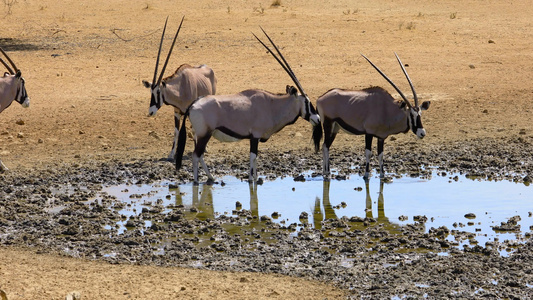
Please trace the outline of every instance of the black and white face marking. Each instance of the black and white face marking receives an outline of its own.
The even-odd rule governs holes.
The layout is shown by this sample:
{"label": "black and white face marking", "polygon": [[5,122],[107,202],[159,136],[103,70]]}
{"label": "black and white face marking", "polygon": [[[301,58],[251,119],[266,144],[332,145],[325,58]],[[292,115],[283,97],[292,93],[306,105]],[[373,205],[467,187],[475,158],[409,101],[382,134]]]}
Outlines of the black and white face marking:
{"label": "black and white face marking", "polygon": [[430,105],[430,101],[424,101],[420,107],[412,107],[408,109],[408,121],[410,128],[417,137],[421,138],[425,137],[426,133],[426,131],[423,127],[421,119],[421,112],[428,109]]}
{"label": "black and white face marking", "polygon": [[30,99],[27,93],[25,86],[25,82],[24,78],[20,76],[19,72],[16,76],[20,81],[19,85],[16,92],[15,101],[22,105],[25,108],[29,107],[30,103]]}
{"label": "black and white face marking", "polygon": [[150,84],[147,82],[143,82],[145,86],[151,89],[151,97],[149,111],[149,116],[155,116],[158,110],[160,109],[164,102],[163,95],[161,90],[160,85],[154,85]]}
{"label": "black and white face marking", "polygon": [[302,96],[298,96],[302,98],[302,106],[300,110],[300,113],[301,117],[310,122],[314,126],[318,125],[320,122],[320,117],[312,104],[307,97]]}

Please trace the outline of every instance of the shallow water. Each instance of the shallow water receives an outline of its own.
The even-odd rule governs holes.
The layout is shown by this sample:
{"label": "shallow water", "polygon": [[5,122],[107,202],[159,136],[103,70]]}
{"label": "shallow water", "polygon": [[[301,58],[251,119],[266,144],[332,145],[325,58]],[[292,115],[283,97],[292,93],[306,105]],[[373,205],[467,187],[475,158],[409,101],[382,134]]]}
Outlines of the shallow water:
{"label": "shallow water", "polygon": [[[284,225],[306,222],[317,228],[321,226],[320,220],[344,217],[371,217],[377,219],[377,223],[385,223],[388,229],[393,230],[399,226],[415,222],[414,216],[427,216],[425,230],[445,226],[451,230],[455,229],[472,233],[475,237],[459,241],[459,246],[466,244],[474,245],[478,243],[483,246],[490,241],[519,240],[524,233],[533,230],[533,187],[507,181],[486,181],[470,179],[458,174],[437,175],[435,171],[430,179],[404,177],[395,179],[392,183],[385,183],[376,177],[370,179],[368,183],[360,176],[354,174],[345,180],[323,181],[322,177],[305,176],[306,182],[297,182],[290,178],[279,178],[272,181],[266,181],[261,185],[250,185],[246,182],[231,176],[220,178],[219,184],[194,186],[190,184],[180,185],[176,188],[169,188],[170,182],[163,182],[152,185],[124,185],[105,188],[104,192],[117,198],[128,205],[118,212],[126,216],[138,215],[143,208],[159,203],[165,207],[179,205],[185,206],[189,210],[194,207],[188,215],[199,219],[214,218],[222,214],[231,215],[241,209],[251,210],[253,216],[267,216]],[[492,228],[514,216],[520,216],[520,232],[497,231]],[[125,221],[121,221],[119,232],[125,230]],[[467,213],[474,214],[476,218],[465,218]],[[307,213],[307,218],[299,218],[303,212]],[[278,218],[272,217],[274,212],[278,213]],[[454,237],[450,234],[447,238],[451,241]],[[148,220],[145,225],[152,225]],[[170,209],[162,211],[166,214]]]}

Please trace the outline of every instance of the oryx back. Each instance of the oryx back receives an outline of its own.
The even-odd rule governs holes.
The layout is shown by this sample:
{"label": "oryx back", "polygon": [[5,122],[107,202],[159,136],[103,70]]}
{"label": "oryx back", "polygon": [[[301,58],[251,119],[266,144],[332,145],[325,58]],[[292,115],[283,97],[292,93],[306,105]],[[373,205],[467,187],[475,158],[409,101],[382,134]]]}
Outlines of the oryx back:
{"label": "oryx back", "polygon": [[216,93],[216,78],[214,72],[210,67],[203,65],[194,67],[187,64],[182,64],[173,75],[163,80],[166,87],[164,90],[166,104],[172,105],[178,110],[180,114],[184,114],[193,101],[202,96],[211,95]]}

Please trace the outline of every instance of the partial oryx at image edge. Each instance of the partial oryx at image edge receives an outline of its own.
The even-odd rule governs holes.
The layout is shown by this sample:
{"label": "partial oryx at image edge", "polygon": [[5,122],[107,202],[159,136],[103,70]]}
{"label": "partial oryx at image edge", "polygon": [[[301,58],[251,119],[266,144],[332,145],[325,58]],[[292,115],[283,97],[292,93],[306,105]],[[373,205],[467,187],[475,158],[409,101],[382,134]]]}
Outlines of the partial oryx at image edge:
{"label": "partial oryx at image edge", "polygon": [[413,85],[398,55],[394,53],[411,88],[414,100],[413,106],[398,87],[376,66],[366,57],[362,55],[396,90],[403,99],[397,101],[385,90],[380,87],[372,87],[357,91],[333,88],[317,99],[317,108],[323,123],[324,135],[324,142],[322,147],[323,155],[323,175],[326,180],[330,177],[329,150],[340,128],[354,135],[365,134],[365,149],[366,165],[364,178],[368,180],[370,171],[371,145],[374,137],[378,138],[378,157],[380,168],[380,177],[384,179],[383,155],[384,141],[388,136],[400,133],[407,133],[410,129],[419,139],[427,135],[421,120],[421,111],[429,109],[430,101],[425,101],[420,105]]}
{"label": "partial oryx at image edge", "polygon": [[151,98],[149,112],[149,116],[155,116],[157,112],[163,104],[174,106],[174,118],[175,124],[174,139],[172,149],[167,159],[174,162],[178,139],[180,118],[193,101],[199,97],[216,93],[216,78],[213,70],[209,67],[205,65],[196,66],[194,67],[188,64],[183,64],[170,76],[163,79],[164,73],[182,25],[184,17],[182,19],[173,41],[159,77],[156,81],[160,56],[164,37],[168,19],[167,17],[161,38],[152,83],[143,80],[143,86],[151,89]]}
{"label": "partial oryx at image edge", "polygon": [[237,141],[244,139],[250,139],[250,160],[249,181],[254,183],[257,179],[257,159],[259,142],[265,142],[273,135],[288,125],[293,124],[300,116],[313,124],[313,134],[321,134],[320,120],[319,116],[289,65],[278,48],[263,29],[263,32],[277,52],[280,58],[254,34],[255,38],[259,41],[287,72],[297,87],[287,86],[285,94],[274,94],[263,90],[255,89],[246,90],[232,95],[214,95],[201,97],[190,106],[185,115],[179,135],[176,163],[177,171],[181,168],[182,159],[185,146],[186,136],[185,119],[189,116],[194,134],[195,145],[192,156],[194,182],[198,184],[198,162],[201,163],[209,181],[213,181],[213,177],[209,172],[203,158],[207,143],[212,136],[223,142]]}
{"label": "partial oryx at image edge", "polygon": [[[29,107],[30,99],[27,93],[25,86],[25,81],[21,74],[21,72],[7,54],[1,47],[0,52],[3,54],[10,64],[11,64],[12,68],[0,57],[0,62],[5,66],[7,70],[0,79],[0,113],[8,107],[9,107],[14,100],[26,108]],[[2,172],[9,169],[0,161],[0,172]]]}

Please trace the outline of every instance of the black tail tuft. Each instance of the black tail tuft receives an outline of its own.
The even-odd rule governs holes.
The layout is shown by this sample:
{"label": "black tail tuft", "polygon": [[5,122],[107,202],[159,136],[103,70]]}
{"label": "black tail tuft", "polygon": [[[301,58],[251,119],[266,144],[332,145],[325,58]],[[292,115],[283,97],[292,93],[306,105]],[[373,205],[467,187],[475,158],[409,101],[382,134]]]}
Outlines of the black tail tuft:
{"label": "black tail tuft", "polygon": [[318,124],[313,127],[313,131],[312,136],[315,148],[315,152],[319,152],[320,148],[320,144],[323,134],[321,123],[320,121]]}
{"label": "black tail tuft", "polygon": [[182,165],[182,160],[186,143],[187,137],[187,133],[185,123],[188,115],[188,111],[184,116],[181,128],[179,132],[178,141],[175,160],[176,170],[180,169]]}

